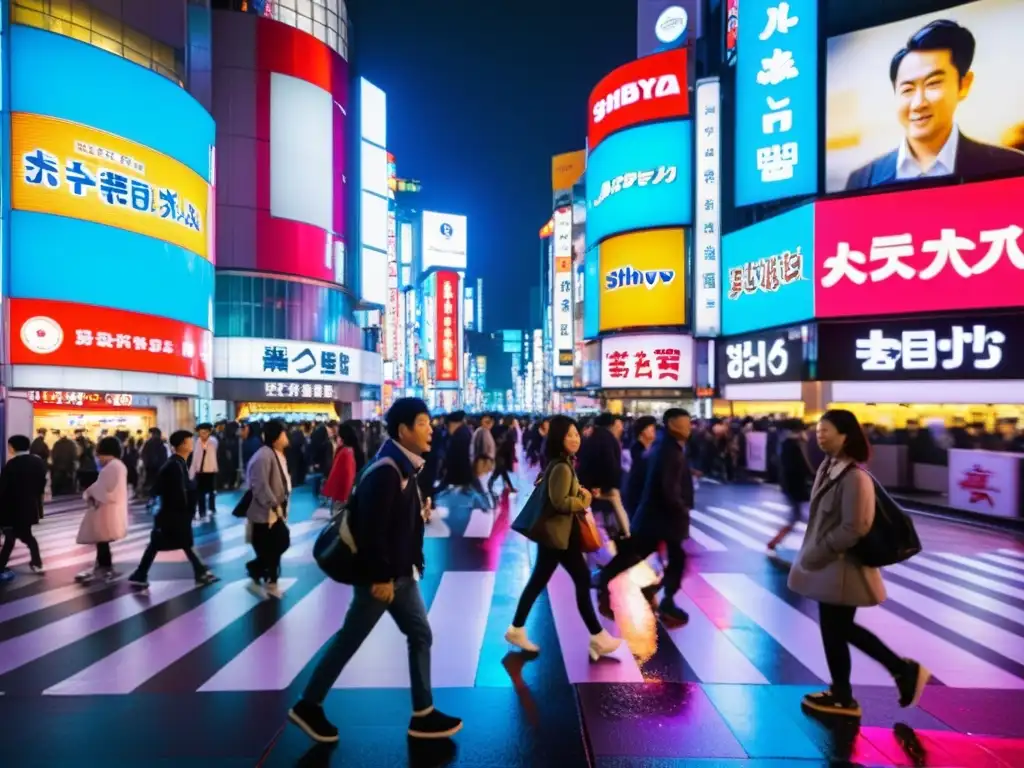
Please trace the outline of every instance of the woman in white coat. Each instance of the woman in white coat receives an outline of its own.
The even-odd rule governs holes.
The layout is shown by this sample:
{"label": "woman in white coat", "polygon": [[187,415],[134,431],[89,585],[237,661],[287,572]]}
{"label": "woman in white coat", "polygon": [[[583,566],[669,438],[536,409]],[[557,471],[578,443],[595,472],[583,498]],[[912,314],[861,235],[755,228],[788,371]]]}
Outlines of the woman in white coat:
{"label": "woman in white coat", "polygon": [[96,451],[97,458],[101,468],[97,479],[84,493],[87,508],[77,536],[77,544],[95,544],[97,555],[95,568],[78,573],[75,580],[84,583],[100,578],[111,581],[119,575],[113,570],[111,543],[126,538],[128,525],[128,502],[127,469],[121,460],[121,445],[117,437],[105,437],[100,441]]}

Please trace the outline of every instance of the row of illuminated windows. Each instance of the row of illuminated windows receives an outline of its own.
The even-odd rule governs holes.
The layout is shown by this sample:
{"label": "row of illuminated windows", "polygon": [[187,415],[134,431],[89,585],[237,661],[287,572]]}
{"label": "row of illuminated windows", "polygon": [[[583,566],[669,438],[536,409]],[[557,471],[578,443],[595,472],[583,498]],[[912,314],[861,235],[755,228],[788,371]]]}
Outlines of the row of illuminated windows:
{"label": "row of illuminated windows", "polygon": [[345,59],[348,60],[347,11],[345,0],[214,0],[213,5],[214,9],[226,9],[251,13],[274,19],[313,36],[330,47]]}
{"label": "row of illuminated windows", "polygon": [[156,40],[124,24],[121,20],[93,8],[84,0],[10,0],[10,19],[12,23],[30,26],[72,38],[96,47],[152,70],[180,85],[184,85],[184,60],[174,48]]}
{"label": "row of illuminated windows", "polygon": [[288,339],[362,348],[363,332],[354,319],[354,300],[349,294],[323,285],[237,273],[217,272],[214,313],[214,331],[216,336],[249,338]]}

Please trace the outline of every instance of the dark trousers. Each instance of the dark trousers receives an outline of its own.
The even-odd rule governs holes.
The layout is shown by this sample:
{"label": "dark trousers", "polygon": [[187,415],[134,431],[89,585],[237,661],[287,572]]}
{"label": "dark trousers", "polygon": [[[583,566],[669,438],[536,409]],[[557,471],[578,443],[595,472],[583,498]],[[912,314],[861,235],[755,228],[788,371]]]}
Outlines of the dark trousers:
{"label": "dark trousers", "polygon": [[831,692],[840,699],[848,699],[853,695],[850,680],[851,672],[851,645],[855,647],[882,665],[895,677],[901,673],[907,664],[873,633],[855,623],[856,607],[819,603],[820,627],[827,664],[832,678]]}
{"label": "dark trousers", "polygon": [[[136,569],[135,574],[143,577],[147,576],[150,569],[156,557],[161,550],[152,541],[145,550],[138,566]],[[197,578],[203,576],[208,570],[206,566],[191,547],[182,547],[181,549],[185,554],[193,569],[194,573]]]}
{"label": "dark trousers", "polygon": [[[278,541],[269,524],[252,523],[252,529],[251,542],[256,558],[247,564],[247,570],[252,574],[266,579],[268,583],[277,583],[281,568],[280,564],[283,553],[280,548]],[[285,525],[282,521],[276,525]]]}
{"label": "dark trousers", "polygon": [[340,674],[385,613],[389,613],[399,629],[407,638],[413,712],[420,712],[433,706],[431,683],[431,656],[432,634],[425,605],[417,581],[408,576],[394,581],[394,600],[389,604],[374,599],[368,586],[357,586],[341,629],[330,640],[305,689],[302,698],[312,704],[321,705]]}
{"label": "dark trousers", "polygon": [[208,509],[210,514],[216,513],[216,487],[217,473],[199,473],[196,477],[196,493],[197,513],[199,517],[204,517],[207,513]]}
{"label": "dark trousers", "polygon": [[31,566],[42,567],[42,562],[38,543],[33,534],[29,525],[3,529],[4,538],[2,547],[0,547],[0,571],[5,570],[17,539],[21,541],[29,548]]}
{"label": "dark trousers", "polygon": [[[599,590],[607,591],[609,584],[614,578],[638,564],[658,550],[661,540],[655,538],[638,535],[621,541],[618,546],[617,555],[600,571]],[[686,554],[681,542],[666,542],[668,562],[663,575],[664,598],[669,601],[680,590],[686,566]]]}
{"label": "dark trousers", "polygon": [[514,484],[511,478],[508,466],[502,462],[498,462],[489,482],[489,489],[493,494],[493,489],[496,482],[499,478],[502,480],[504,487],[509,489],[514,488]]}
{"label": "dark trousers", "polygon": [[109,542],[98,542],[96,545],[96,569],[109,570],[113,568],[111,547]]}
{"label": "dark trousers", "polygon": [[590,573],[580,547],[577,529],[575,527],[567,550],[558,550],[538,544],[537,559],[530,577],[521,595],[512,623],[514,627],[520,628],[524,626],[533,604],[547,585],[559,565],[563,567],[573,581],[578,610],[591,636],[600,633],[603,629],[596,615],[591,598]]}

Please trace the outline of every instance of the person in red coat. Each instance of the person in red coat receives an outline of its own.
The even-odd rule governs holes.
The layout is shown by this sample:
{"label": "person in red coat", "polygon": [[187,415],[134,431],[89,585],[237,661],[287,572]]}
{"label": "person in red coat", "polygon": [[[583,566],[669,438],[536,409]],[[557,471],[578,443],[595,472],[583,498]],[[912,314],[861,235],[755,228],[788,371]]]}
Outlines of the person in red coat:
{"label": "person in red coat", "polygon": [[328,478],[322,490],[323,495],[331,500],[336,507],[346,502],[351,494],[356,478],[365,463],[365,456],[359,443],[358,434],[350,422],[344,422],[339,429],[340,448],[336,452]]}

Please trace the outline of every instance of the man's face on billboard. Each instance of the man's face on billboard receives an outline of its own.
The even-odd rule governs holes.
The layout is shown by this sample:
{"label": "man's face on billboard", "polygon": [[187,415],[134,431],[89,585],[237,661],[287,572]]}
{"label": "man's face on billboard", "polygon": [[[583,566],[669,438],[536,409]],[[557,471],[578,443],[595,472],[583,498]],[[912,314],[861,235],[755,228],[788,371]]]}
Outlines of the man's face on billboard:
{"label": "man's face on billboard", "polygon": [[973,72],[969,72],[961,79],[953,63],[950,50],[911,51],[904,57],[898,69],[895,87],[897,116],[909,139],[924,142],[946,138],[951,130],[957,106],[967,96],[973,80]]}

